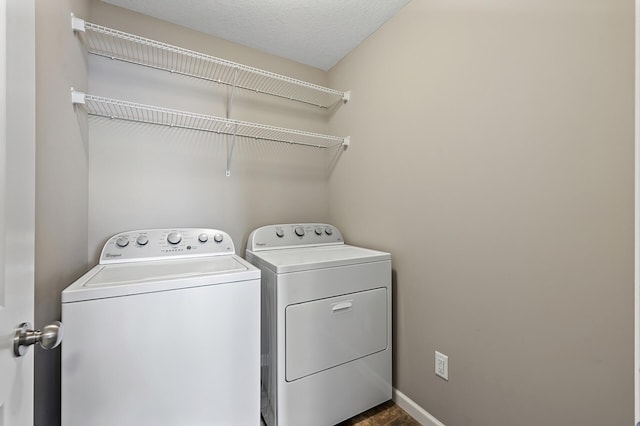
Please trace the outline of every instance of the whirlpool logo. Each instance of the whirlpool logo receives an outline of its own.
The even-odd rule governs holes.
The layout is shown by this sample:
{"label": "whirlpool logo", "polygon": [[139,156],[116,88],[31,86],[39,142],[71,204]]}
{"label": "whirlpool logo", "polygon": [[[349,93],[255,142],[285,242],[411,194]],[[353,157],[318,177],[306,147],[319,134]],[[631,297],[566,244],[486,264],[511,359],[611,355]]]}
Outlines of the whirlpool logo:
{"label": "whirlpool logo", "polygon": [[121,255],[123,254],[118,254],[106,253],[106,257],[109,258],[115,258],[123,256]]}

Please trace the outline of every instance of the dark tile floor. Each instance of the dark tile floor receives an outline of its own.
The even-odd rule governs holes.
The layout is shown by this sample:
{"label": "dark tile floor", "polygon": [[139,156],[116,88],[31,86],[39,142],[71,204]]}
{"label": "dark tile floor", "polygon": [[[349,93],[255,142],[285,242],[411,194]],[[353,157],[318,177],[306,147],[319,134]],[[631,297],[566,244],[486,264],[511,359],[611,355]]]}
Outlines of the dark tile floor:
{"label": "dark tile floor", "polygon": [[[420,423],[414,419],[392,401],[388,401],[361,414],[338,424],[337,426],[420,426]],[[264,425],[263,421],[260,425]]]}
{"label": "dark tile floor", "polygon": [[420,423],[414,419],[392,401],[388,401],[361,414],[350,419],[340,423],[338,426],[420,426]]}

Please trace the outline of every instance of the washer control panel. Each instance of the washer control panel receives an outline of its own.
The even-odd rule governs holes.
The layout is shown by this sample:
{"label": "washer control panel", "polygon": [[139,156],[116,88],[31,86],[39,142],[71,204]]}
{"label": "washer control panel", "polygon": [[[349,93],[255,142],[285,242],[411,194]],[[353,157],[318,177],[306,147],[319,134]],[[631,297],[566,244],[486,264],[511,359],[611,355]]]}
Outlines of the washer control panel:
{"label": "washer control panel", "polygon": [[250,234],[247,246],[248,250],[256,251],[270,249],[284,248],[308,246],[345,244],[339,230],[335,227],[331,225],[318,223],[304,223],[302,224],[288,224],[270,225],[259,228],[255,230]]}
{"label": "washer control panel", "polygon": [[100,258],[100,264],[127,262],[146,260],[157,260],[169,258],[184,258],[235,254],[235,248],[232,240],[226,232],[214,229],[198,228],[176,228],[174,229],[152,229],[132,231],[120,233],[111,237],[104,246]]}

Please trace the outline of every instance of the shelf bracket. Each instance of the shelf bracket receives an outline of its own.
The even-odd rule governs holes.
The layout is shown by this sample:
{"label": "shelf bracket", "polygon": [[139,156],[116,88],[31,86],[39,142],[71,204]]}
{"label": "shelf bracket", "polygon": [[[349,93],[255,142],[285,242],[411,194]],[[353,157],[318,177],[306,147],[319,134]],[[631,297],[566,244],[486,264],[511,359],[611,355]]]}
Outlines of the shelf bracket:
{"label": "shelf bracket", "polygon": [[342,97],[343,103],[347,103],[350,100],[351,96],[351,91],[348,91],[344,92]]}
{"label": "shelf bracket", "polygon": [[85,21],[82,19],[75,17],[73,13],[71,13],[71,27],[73,31],[78,31],[85,32]]}

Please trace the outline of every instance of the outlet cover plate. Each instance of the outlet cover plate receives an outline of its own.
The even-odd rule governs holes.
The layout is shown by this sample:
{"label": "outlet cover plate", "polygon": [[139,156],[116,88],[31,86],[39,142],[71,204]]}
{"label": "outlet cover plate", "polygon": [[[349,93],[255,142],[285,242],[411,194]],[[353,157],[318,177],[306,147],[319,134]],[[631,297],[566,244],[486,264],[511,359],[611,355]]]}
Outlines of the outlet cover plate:
{"label": "outlet cover plate", "polygon": [[441,353],[435,350],[435,374],[444,379],[448,381],[448,356]]}

